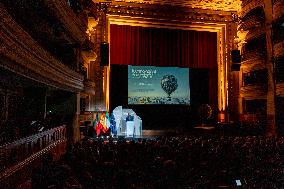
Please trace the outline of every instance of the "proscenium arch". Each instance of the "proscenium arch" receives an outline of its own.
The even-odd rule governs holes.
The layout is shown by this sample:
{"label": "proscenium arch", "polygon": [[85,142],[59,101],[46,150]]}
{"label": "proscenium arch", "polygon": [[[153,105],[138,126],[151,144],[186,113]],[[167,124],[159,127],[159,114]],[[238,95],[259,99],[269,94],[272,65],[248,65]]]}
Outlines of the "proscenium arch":
{"label": "proscenium arch", "polygon": [[[147,18],[135,17],[122,16],[112,15],[107,15],[107,19],[108,27],[107,31],[110,31],[110,24],[123,25],[136,26],[147,27],[162,28],[173,29],[188,30],[203,31],[212,32],[216,32],[217,36],[217,50],[218,84],[217,86],[218,90],[218,107],[219,113],[227,110],[228,104],[228,57],[227,46],[225,45],[227,41],[227,33],[226,31],[227,27],[225,23],[220,23],[198,22],[191,22],[187,21],[187,22],[172,20],[173,21],[164,20],[160,20]],[[108,41],[111,45],[110,36],[110,32],[108,32]],[[222,121],[219,115],[218,117],[218,121]]]}

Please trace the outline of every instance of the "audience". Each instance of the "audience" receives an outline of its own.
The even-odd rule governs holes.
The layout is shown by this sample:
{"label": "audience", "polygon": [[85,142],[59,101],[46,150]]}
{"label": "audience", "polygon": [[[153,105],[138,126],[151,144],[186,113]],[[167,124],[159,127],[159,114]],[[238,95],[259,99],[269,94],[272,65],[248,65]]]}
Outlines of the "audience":
{"label": "audience", "polygon": [[38,170],[34,170],[34,175],[32,180],[33,188],[74,188],[83,189],[109,188],[138,189],[143,188],[148,189],[161,188],[165,189],[170,188],[208,188],[208,189],[225,187],[229,188],[236,187],[236,180],[240,180],[243,188],[282,188],[284,181],[284,138],[270,138],[259,136],[234,137],[230,136],[181,136],[177,137],[162,137],[154,139],[143,139],[129,140],[121,139],[117,141],[110,140],[106,141],[102,140],[86,139],[80,145],[79,143],[69,146],[66,153],[58,163],[50,160],[44,162],[42,166]]}

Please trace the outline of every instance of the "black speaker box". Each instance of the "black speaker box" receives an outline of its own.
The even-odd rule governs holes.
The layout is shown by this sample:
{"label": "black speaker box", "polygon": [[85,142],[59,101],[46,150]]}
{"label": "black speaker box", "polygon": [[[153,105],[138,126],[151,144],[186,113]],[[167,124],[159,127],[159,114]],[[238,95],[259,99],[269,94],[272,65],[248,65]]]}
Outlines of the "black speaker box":
{"label": "black speaker box", "polygon": [[100,66],[109,66],[109,43],[103,42],[101,44],[101,52],[100,56],[101,54],[101,59]]}
{"label": "black speaker box", "polygon": [[231,71],[240,71],[240,68],[241,64],[235,63],[233,63],[231,67]]}
{"label": "black speaker box", "polygon": [[232,62],[235,63],[241,63],[241,59],[240,50],[232,50],[231,53]]}

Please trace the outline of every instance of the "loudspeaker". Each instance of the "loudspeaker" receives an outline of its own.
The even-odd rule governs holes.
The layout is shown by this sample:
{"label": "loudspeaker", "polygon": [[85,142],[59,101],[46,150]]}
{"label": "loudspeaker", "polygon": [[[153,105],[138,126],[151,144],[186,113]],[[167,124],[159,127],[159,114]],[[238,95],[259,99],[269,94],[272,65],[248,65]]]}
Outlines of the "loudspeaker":
{"label": "loudspeaker", "polygon": [[101,52],[100,56],[101,54],[101,59],[100,66],[108,66],[109,64],[109,43],[105,42],[102,42],[101,45]]}
{"label": "loudspeaker", "polygon": [[231,67],[231,71],[240,71],[240,68],[241,64],[235,63],[233,63]]}
{"label": "loudspeaker", "polygon": [[235,63],[241,63],[241,59],[240,50],[232,50],[231,53],[232,62]]}

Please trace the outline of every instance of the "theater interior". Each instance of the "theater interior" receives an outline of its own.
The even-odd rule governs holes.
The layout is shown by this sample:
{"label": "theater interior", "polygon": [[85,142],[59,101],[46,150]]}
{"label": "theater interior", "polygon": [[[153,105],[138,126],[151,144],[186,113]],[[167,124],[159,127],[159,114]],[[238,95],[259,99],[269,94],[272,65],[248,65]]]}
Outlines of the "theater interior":
{"label": "theater interior", "polygon": [[0,0],[0,189],[112,189],[116,188],[131,189],[162,189],[262,188],[283,189],[284,180],[284,0],[35,0]]}

